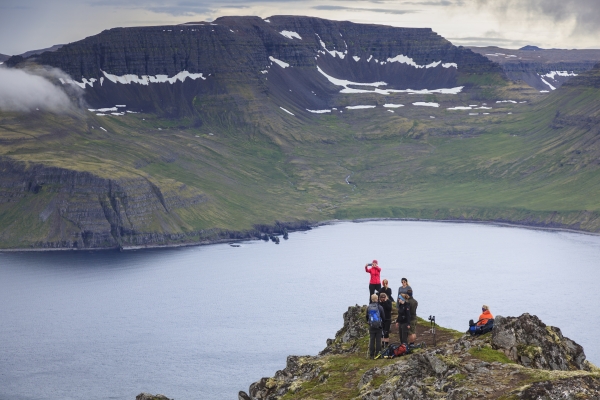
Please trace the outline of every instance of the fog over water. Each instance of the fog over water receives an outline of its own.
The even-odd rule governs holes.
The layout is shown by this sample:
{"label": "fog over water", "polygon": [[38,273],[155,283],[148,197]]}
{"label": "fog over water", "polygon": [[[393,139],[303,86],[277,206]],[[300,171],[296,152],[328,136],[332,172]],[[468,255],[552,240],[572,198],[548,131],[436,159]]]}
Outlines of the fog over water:
{"label": "fog over water", "polygon": [[382,268],[382,278],[388,278],[395,297],[401,278],[407,276],[419,303],[418,314],[425,318],[432,314],[444,326],[466,331],[468,319],[476,319],[484,302],[494,315],[517,316],[525,311],[538,316],[547,324],[560,327],[563,333],[583,346],[590,362],[600,363],[600,346],[595,339],[600,325],[598,281],[600,277],[600,236],[472,224],[382,221],[361,223],[341,223],[293,234],[279,245],[258,241],[241,243],[239,248],[227,244],[185,248],[121,252],[19,253],[0,253],[0,400],[93,399],[133,400],[139,392],[162,393],[177,400],[237,398],[237,391],[248,389],[249,384],[284,367],[287,355],[317,354],[342,325],[342,314],[350,305],[367,303],[369,275],[364,272],[364,264],[376,258]]}

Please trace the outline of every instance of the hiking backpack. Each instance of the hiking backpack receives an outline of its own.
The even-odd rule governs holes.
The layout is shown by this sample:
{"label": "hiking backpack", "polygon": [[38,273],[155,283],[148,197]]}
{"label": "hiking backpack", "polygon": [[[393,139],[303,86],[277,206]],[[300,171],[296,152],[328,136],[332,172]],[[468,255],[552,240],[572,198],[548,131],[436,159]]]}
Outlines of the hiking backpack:
{"label": "hiking backpack", "polygon": [[376,303],[370,303],[367,309],[369,326],[374,329],[381,329],[382,325],[382,319],[380,314],[379,309],[378,303],[374,302]]}
{"label": "hiking backpack", "polygon": [[394,357],[398,357],[408,353],[408,349],[406,345],[407,344],[401,344],[401,345],[394,349]]}

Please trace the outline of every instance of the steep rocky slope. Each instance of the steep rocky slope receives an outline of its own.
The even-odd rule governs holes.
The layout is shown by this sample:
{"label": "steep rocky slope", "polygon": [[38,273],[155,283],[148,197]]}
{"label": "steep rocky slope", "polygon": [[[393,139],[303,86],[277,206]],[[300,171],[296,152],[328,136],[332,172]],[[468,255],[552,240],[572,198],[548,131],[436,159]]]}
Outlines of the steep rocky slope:
{"label": "steep rocky slope", "polygon": [[468,47],[473,51],[486,57],[492,61],[499,63],[502,67],[508,78],[514,81],[523,81],[540,91],[550,91],[555,90],[571,78],[591,69],[600,61],[600,50],[541,49],[533,47],[526,47],[518,50],[508,49],[491,46],[489,47]]}
{"label": "steep rocky slope", "polygon": [[198,22],[181,25],[134,28],[116,28],[48,52],[26,58],[19,55],[7,61],[8,66],[22,65],[26,61],[59,68],[72,77],[71,83],[83,87],[86,99],[93,109],[111,108],[122,103],[132,111],[158,112],[171,117],[194,116],[202,120],[211,118],[205,104],[216,101],[223,107],[236,109],[247,118],[248,111],[237,101],[224,101],[227,95],[239,97],[239,91],[252,91],[251,100],[270,100],[291,108],[294,113],[310,114],[308,110],[323,110],[338,106],[340,93],[377,93],[382,94],[412,92],[421,90],[453,93],[472,88],[483,76],[491,74],[502,82],[501,69],[484,57],[467,49],[455,46],[429,29],[403,28],[332,21],[309,17],[275,16],[265,20],[255,17],[222,17],[211,23]]}
{"label": "steep rocky slope", "polygon": [[276,372],[273,378],[264,378],[250,386],[248,393],[240,391],[239,400],[320,398],[325,399],[463,399],[478,398],[501,399],[591,399],[600,397],[600,374],[598,369],[586,361],[583,349],[573,341],[562,336],[560,329],[544,325],[537,317],[525,314],[519,317],[497,317],[494,332],[480,337],[474,337],[438,328],[437,346],[433,345],[431,333],[421,324],[418,335],[427,342],[427,348],[417,350],[409,355],[389,360],[368,360],[365,354],[368,338],[368,328],[364,321],[365,307],[354,306],[344,313],[344,327],[337,332],[335,339],[328,339],[327,346],[318,356],[288,357],[286,368]]}

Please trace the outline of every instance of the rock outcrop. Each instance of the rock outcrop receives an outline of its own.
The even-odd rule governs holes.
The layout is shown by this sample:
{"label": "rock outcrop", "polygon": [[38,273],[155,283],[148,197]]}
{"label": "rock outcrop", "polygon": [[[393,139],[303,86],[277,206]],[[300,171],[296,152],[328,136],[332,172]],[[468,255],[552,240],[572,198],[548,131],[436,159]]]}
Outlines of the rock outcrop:
{"label": "rock outcrop", "polygon": [[[286,398],[307,398],[414,399],[460,399],[483,398],[529,399],[572,399],[600,397],[600,372],[587,362],[582,348],[570,339],[563,337],[558,328],[546,326],[537,317],[524,314],[519,317],[497,318],[499,328],[492,334],[476,337],[440,329],[437,348],[415,349],[412,354],[391,360],[367,360],[365,354],[368,332],[364,319],[365,307],[354,306],[344,313],[344,327],[337,332],[335,339],[327,339],[327,346],[318,356],[288,357],[286,368],[276,372],[273,378],[263,378],[250,386],[249,392],[239,391],[239,400],[276,400],[287,394]],[[421,325],[419,336],[429,342],[430,334]],[[533,345],[543,350],[526,359]],[[517,359],[506,357],[505,352],[512,356],[516,353]]]}
{"label": "rock outcrop", "polygon": [[563,336],[559,328],[546,325],[535,316],[524,314],[517,318],[497,316],[492,334],[492,344],[494,348],[502,351],[512,360],[524,366],[533,368],[565,371],[570,370],[590,370],[583,348],[572,340]]}

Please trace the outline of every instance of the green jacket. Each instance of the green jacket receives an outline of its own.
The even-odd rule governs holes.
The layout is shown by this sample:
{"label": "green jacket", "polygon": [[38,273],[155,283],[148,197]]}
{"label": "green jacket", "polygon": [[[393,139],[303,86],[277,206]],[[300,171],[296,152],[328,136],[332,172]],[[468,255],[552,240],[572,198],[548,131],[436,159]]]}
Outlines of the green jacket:
{"label": "green jacket", "polygon": [[408,299],[407,302],[410,306],[411,320],[412,321],[417,319],[417,312],[418,302],[412,297]]}

